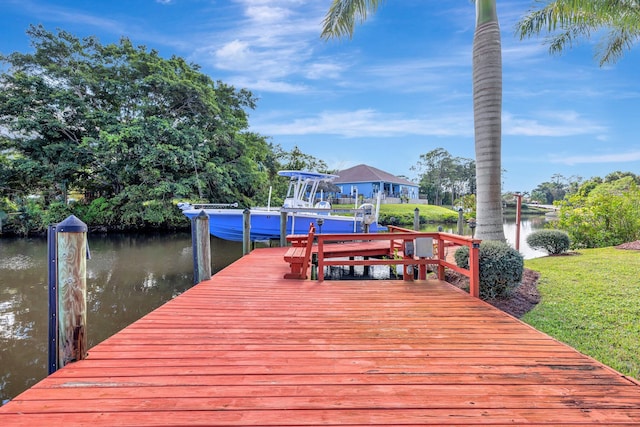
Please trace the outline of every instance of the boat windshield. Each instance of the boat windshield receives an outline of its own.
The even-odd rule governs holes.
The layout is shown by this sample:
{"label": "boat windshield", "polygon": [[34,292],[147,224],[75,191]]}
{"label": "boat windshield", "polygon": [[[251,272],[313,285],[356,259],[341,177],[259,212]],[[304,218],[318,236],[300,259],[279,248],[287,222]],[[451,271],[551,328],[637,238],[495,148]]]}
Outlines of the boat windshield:
{"label": "boat windshield", "polygon": [[285,208],[296,207],[304,207],[309,208],[313,207],[319,184],[323,181],[330,181],[338,177],[337,175],[300,171],[281,171],[277,173],[282,176],[286,176],[290,177],[290,181],[288,190],[283,207]]}

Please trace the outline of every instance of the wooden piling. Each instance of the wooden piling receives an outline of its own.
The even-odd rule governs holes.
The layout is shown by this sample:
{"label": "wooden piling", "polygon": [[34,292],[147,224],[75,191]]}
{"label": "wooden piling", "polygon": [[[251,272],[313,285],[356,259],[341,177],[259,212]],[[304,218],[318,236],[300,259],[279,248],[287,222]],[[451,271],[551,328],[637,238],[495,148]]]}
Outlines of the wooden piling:
{"label": "wooden piling", "polygon": [[280,212],[280,246],[283,247],[287,245],[286,236],[286,228],[288,215],[287,212]]}
{"label": "wooden piling", "polygon": [[420,231],[420,223],[419,212],[419,208],[416,207],[414,210],[414,216],[413,225],[413,229],[416,231]]}
{"label": "wooden piling", "polygon": [[192,219],[192,243],[194,262],[194,285],[203,281],[211,279],[211,248],[209,228],[209,217],[203,209],[199,215]]}
{"label": "wooden piling", "polygon": [[480,294],[479,262],[479,255],[480,241],[478,240],[473,242],[471,247],[469,251],[469,261],[470,279],[469,277],[470,287],[469,292],[471,296],[479,298]]}
{"label": "wooden piling", "polygon": [[71,362],[77,361],[85,358],[87,346],[86,319],[87,310],[86,293],[87,226],[73,215],[66,219],[57,226],[56,240],[57,266],[58,340],[58,351],[57,366],[60,368]]}
{"label": "wooden piling", "polygon": [[464,221],[464,216],[463,209],[461,208],[459,208],[458,213],[459,215],[457,223],[457,234],[462,236],[463,235]]}
{"label": "wooden piling", "polygon": [[250,211],[247,207],[243,212],[243,256],[249,254],[251,251],[251,243],[250,232],[251,226],[250,215]]}

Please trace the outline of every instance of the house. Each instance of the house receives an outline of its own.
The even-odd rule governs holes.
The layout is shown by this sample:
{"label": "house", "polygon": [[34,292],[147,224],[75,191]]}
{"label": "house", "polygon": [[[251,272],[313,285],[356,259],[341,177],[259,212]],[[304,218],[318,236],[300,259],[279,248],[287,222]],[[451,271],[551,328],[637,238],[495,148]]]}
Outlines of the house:
{"label": "house", "polygon": [[419,193],[419,186],[412,182],[368,165],[361,164],[335,173],[339,176],[332,182],[341,190],[337,195],[338,198],[346,198],[355,197],[356,193],[366,199],[376,199],[379,191],[383,199],[395,198],[401,200],[408,200],[417,201]]}

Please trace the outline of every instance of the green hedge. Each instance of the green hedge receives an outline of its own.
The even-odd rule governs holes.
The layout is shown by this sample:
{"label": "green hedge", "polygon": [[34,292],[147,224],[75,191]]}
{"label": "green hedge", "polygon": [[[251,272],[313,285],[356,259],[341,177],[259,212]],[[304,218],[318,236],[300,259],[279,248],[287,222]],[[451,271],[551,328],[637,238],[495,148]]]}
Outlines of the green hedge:
{"label": "green hedge", "polygon": [[[524,268],[524,260],[521,254],[506,243],[493,241],[484,241],[480,244],[479,255],[480,298],[484,300],[496,298],[503,298],[508,296],[520,285]],[[465,268],[469,268],[469,247],[463,246],[454,253],[456,264],[460,267]]]}
{"label": "green hedge", "polygon": [[533,249],[546,251],[549,255],[554,255],[563,253],[569,250],[570,246],[570,242],[569,235],[565,232],[558,230],[550,230],[538,230],[531,233],[526,240],[527,244]]}

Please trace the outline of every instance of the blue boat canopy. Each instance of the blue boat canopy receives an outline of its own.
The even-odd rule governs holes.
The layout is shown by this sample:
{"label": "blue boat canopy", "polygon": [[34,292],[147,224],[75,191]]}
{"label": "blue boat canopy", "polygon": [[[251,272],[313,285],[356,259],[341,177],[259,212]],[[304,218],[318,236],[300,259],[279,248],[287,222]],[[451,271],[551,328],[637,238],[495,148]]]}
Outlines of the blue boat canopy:
{"label": "blue boat canopy", "polygon": [[315,180],[330,181],[338,177],[338,175],[329,174],[316,172],[305,171],[291,170],[278,171],[278,175],[298,179],[308,179]]}

